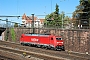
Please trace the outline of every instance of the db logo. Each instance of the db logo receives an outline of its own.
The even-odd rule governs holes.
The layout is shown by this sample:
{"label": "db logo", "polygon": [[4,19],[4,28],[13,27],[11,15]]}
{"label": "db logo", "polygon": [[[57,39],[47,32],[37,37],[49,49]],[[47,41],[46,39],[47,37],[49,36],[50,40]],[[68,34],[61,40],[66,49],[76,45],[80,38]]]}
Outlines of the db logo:
{"label": "db logo", "polygon": [[39,40],[35,38],[31,38],[31,41],[38,42],[36,41],[40,41]]}

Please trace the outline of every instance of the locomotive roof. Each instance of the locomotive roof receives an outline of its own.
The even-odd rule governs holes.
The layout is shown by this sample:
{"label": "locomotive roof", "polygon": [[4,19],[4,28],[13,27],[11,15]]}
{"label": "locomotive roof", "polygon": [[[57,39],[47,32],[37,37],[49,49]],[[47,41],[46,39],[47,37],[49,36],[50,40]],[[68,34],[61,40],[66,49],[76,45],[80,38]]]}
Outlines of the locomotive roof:
{"label": "locomotive roof", "polygon": [[51,34],[26,34],[24,35],[31,36],[49,36]]}

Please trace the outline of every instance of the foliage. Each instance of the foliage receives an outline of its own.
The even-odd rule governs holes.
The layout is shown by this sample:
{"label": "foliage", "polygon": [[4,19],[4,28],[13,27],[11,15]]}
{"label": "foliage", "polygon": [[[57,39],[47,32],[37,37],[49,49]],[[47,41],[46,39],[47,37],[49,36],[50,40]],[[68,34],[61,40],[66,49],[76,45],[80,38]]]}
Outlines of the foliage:
{"label": "foliage", "polygon": [[16,39],[14,28],[11,28],[11,33],[12,41],[15,41],[15,37]]}
{"label": "foliage", "polygon": [[73,16],[73,18],[75,18],[79,21],[76,21],[76,24],[79,25],[84,25],[88,24],[90,16],[90,0],[80,0],[80,5],[77,6],[76,8],[78,8],[74,11]]}
{"label": "foliage", "polygon": [[[46,15],[46,17],[45,17],[45,21],[44,21],[45,26],[50,26],[50,27],[60,27],[61,28],[64,24],[66,24],[66,22],[64,22],[68,20],[68,18],[67,19],[65,18],[65,13],[62,11],[61,14],[59,13],[59,6],[56,4],[56,8],[54,12],[52,12],[51,14]],[[65,18],[65,21],[64,21],[64,18]],[[63,21],[62,20],[63,20]]]}
{"label": "foliage", "polygon": [[9,34],[7,30],[6,29],[6,34],[5,38],[6,42],[8,39],[8,34]]}
{"label": "foliage", "polygon": [[14,27],[18,27],[18,23],[16,23],[15,22]]}

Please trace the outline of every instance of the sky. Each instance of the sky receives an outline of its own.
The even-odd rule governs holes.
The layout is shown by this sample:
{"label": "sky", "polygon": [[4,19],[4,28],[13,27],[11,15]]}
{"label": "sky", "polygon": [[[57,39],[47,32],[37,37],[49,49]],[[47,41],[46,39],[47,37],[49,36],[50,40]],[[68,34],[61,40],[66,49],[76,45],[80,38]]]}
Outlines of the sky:
{"label": "sky", "polygon": [[[64,11],[66,15],[71,16],[74,11],[75,11],[77,5],[78,7],[79,3],[79,0],[0,0],[0,16],[5,15],[10,16],[14,15],[12,16],[17,16],[17,15],[21,16],[25,13],[27,16],[31,16],[31,14],[35,14],[35,16],[37,16],[39,18],[43,18],[45,17],[40,15],[45,15],[50,14],[50,13],[55,11],[55,5],[58,4],[59,6],[59,12],[60,14],[63,10]],[[21,22],[21,17],[18,19],[15,17],[12,18],[10,17],[7,18],[11,21],[18,22],[22,23]],[[4,18],[0,17],[2,19],[6,19],[7,17]]]}

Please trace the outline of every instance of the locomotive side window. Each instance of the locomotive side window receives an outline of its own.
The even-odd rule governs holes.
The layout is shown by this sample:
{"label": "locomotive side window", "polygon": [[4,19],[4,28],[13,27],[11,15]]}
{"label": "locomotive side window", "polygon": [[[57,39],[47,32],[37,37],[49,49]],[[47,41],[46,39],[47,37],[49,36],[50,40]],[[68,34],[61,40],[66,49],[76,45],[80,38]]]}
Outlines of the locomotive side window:
{"label": "locomotive side window", "polygon": [[50,39],[53,40],[53,38]]}
{"label": "locomotive side window", "polygon": [[62,38],[56,38],[56,40],[62,40]]}

